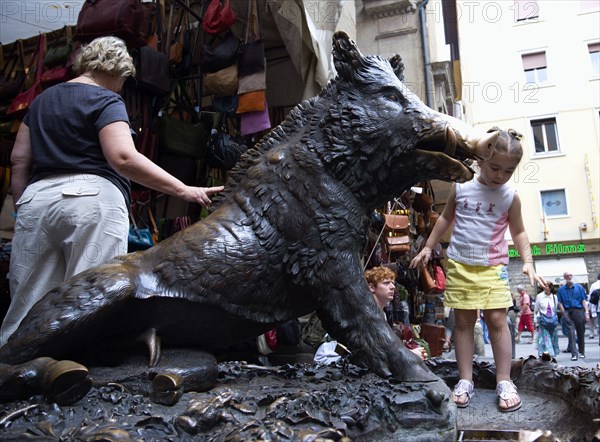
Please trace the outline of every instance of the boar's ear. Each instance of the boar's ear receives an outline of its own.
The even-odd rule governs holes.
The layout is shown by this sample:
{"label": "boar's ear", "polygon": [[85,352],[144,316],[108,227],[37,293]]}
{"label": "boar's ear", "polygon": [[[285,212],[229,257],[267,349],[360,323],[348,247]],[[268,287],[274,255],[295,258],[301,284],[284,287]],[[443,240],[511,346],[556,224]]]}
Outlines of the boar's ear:
{"label": "boar's ear", "polygon": [[403,64],[401,56],[398,54],[393,54],[389,59],[389,61],[394,71],[394,72],[400,81],[404,81],[404,74],[403,76],[404,68],[404,64]]}
{"label": "boar's ear", "polygon": [[360,65],[363,57],[355,43],[344,31],[338,31],[333,36],[333,50],[332,50],[335,69],[342,78],[350,79],[353,71]]}

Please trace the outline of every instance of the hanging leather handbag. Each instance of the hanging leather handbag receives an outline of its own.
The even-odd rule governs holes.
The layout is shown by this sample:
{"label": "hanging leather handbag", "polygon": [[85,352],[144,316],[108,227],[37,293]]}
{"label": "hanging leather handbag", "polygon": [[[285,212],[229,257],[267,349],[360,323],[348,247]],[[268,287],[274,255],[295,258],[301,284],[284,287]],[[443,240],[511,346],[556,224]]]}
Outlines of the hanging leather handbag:
{"label": "hanging leather handbag", "polygon": [[229,29],[235,22],[236,17],[233,9],[231,8],[229,0],[225,0],[223,5],[220,0],[212,0],[205,11],[202,21],[202,27],[208,34],[216,34],[221,33]]}
{"label": "hanging leather handbag", "polygon": [[[159,152],[165,153],[197,159],[205,157],[207,140],[212,126],[207,119],[202,119],[195,110],[185,90],[186,89],[177,83],[167,105],[163,110],[158,120],[159,136]],[[191,115],[191,121],[185,121],[184,112]],[[177,114],[171,116],[172,112]]]}
{"label": "hanging leather handbag", "polygon": [[239,95],[237,113],[240,114],[249,112],[264,111],[266,104],[266,91],[264,90],[249,92]]}
{"label": "hanging leather handbag", "polygon": [[265,70],[261,70],[261,71],[238,78],[238,86],[237,93],[240,94],[261,90],[266,90],[266,74]]}
{"label": "hanging leather handbag", "polygon": [[68,80],[72,78],[70,64],[68,67],[67,64],[72,58],[71,53],[73,49],[71,42],[72,37],[71,32],[71,27],[65,26],[65,32],[66,44],[48,49],[44,57],[44,63],[45,69],[40,80],[45,87],[60,83]]}
{"label": "hanging leather handbag", "polygon": [[[66,40],[65,44],[51,47],[48,48],[44,57],[44,66],[47,68],[53,68],[65,65],[73,48],[71,41],[72,37],[71,32],[71,26],[65,26],[65,35],[64,39]],[[57,41],[61,41],[60,39]]]}
{"label": "hanging leather handbag", "polygon": [[113,35],[125,41],[129,48],[138,48],[146,45],[147,31],[147,24],[153,7],[151,3],[145,4],[138,0],[86,0],[79,13],[74,38],[79,41],[88,42],[98,37]]}
{"label": "hanging leather handbag", "polygon": [[435,290],[435,280],[431,273],[427,265],[422,265],[421,270],[421,283],[423,292],[429,293]]}
{"label": "hanging leather handbag", "polygon": [[67,81],[71,78],[71,73],[69,68],[65,66],[61,66],[50,69],[46,69],[42,74],[41,79],[42,84],[47,87],[56,84]]}
{"label": "hanging leather handbag", "polygon": [[269,111],[266,100],[265,99],[264,111],[248,112],[241,114],[240,121],[240,132],[242,136],[244,136],[266,130],[271,128],[271,124],[270,120]]}
{"label": "hanging leather handbag", "polygon": [[[182,30],[184,25],[183,21],[185,9],[181,8],[177,26],[175,26],[175,32],[171,35],[173,29],[172,16],[172,11],[169,15],[168,28],[168,35],[170,39],[170,43],[168,49],[169,64],[178,64],[182,61],[183,53],[183,39],[184,31]],[[172,3],[171,8],[175,7]]]}
{"label": "hanging leather handbag", "polygon": [[227,123],[227,113],[221,113],[217,127],[212,129],[207,145],[208,150],[207,154],[207,158],[209,166],[228,170],[233,168],[247,148],[243,140],[240,136],[230,135]]}
{"label": "hanging leather handbag", "polygon": [[410,251],[410,239],[408,233],[409,219],[407,215],[384,214],[385,219],[384,232],[386,245],[388,252],[401,253],[406,253]]}
{"label": "hanging leather handbag", "polygon": [[169,68],[169,60],[167,55],[162,49],[162,36],[163,32],[162,21],[162,14],[158,2],[154,1],[152,4],[155,9],[156,25],[156,33],[147,39],[149,43],[138,50],[136,57],[136,78],[139,88],[154,95],[161,96],[168,95],[171,91],[171,82]]}
{"label": "hanging leather handbag", "polygon": [[25,76],[25,70],[23,52],[23,45],[22,40],[17,40],[13,45],[12,50],[8,57],[4,61],[5,63],[0,71],[0,100],[4,100],[13,98],[20,92]]}
{"label": "hanging leather handbag", "polygon": [[14,118],[22,118],[27,112],[32,102],[43,90],[41,82],[41,78],[43,66],[44,52],[46,34],[40,34],[36,51],[31,59],[29,71],[31,72],[31,68],[34,61],[37,59],[34,84],[28,89],[20,93],[12,100],[7,112],[7,116]]}
{"label": "hanging leather handbag", "polygon": [[231,96],[235,94],[238,88],[238,69],[236,64],[232,64],[232,65],[217,72],[213,73],[208,73],[204,76],[203,83],[204,91],[206,94],[210,94],[218,96]]}
{"label": "hanging leather handbag", "polygon": [[171,90],[171,83],[169,71],[169,60],[166,54],[149,46],[145,46],[139,49],[137,60],[136,80],[140,89],[144,90],[158,96],[166,96]]}
{"label": "hanging leather handbag", "polygon": [[440,293],[444,292],[446,283],[446,275],[441,265],[435,262],[434,266],[434,270],[435,288],[436,292]]}
{"label": "hanging leather handbag", "polygon": [[211,39],[211,42],[202,44],[201,67],[203,72],[216,72],[235,63],[237,59],[239,50],[240,42],[238,38],[229,30],[224,36]]}
{"label": "hanging leather handbag", "polygon": [[226,112],[235,115],[238,104],[238,95],[232,95],[228,96],[214,96],[212,102],[212,107],[214,111],[219,112]]}
{"label": "hanging leather handbag", "polygon": [[264,42],[261,35],[260,20],[256,0],[249,0],[248,7],[248,13],[244,39],[240,51],[238,60],[239,72],[239,76],[243,77],[261,71],[265,70],[265,61]]}
{"label": "hanging leather handbag", "polygon": [[138,227],[133,214],[131,206],[129,211],[130,221],[130,226],[128,234],[128,252],[130,253],[135,251],[146,250],[154,245],[154,241],[153,236],[148,227]]}

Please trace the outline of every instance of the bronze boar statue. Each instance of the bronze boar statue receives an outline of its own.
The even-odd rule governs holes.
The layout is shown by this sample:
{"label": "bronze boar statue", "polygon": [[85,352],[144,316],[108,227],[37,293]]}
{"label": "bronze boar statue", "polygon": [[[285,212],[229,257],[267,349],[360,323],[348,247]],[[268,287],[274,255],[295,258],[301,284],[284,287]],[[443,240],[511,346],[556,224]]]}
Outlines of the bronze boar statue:
{"label": "bronze boar statue", "polygon": [[425,382],[439,380],[416,355],[406,349],[382,317],[364,279],[361,261],[372,211],[421,180],[435,179],[463,182],[473,177],[468,160],[490,157],[496,135],[474,136],[470,127],[457,120],[429,109],[402,84],[404,66],[400,57],[363,56],[348,35],[340,31],[333,37],[333,58],[337,75],[318,96],[299,104],[284,121],[244,155],[229,175],[225,190],[212,214],[146,251],[129,254],[76,275],[46,294],[32,309],[0,352],[0,386],[5,390],[4,399],[40,388],[55,400],[65,403],[75,401],[87,393],[91,384],[85,366],[64,359],[77,359],[79,352],[92,345],[107,349],[114,342],[143,337],[148,344],[151,364],[159,362],[161,346],[193,347],[209,351],[254,337],[289,320],[316,311],[326,330],[350,349],[354,361],[383,377],[393,376],[399,380]]}

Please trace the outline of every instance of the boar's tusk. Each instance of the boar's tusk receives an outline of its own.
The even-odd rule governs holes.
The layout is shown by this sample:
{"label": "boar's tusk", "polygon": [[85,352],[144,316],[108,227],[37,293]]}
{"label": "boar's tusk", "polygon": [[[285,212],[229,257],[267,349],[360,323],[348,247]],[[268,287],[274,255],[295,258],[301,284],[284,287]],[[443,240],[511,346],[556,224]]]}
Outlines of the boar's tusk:
{"label": "boar's tusk", "polygon": [[455,133],[449,125],[447,125],[445,133],[446,143],[446,147],[444,151],[445,154],[451,157],[455,157],[457,141],[457,138]]}

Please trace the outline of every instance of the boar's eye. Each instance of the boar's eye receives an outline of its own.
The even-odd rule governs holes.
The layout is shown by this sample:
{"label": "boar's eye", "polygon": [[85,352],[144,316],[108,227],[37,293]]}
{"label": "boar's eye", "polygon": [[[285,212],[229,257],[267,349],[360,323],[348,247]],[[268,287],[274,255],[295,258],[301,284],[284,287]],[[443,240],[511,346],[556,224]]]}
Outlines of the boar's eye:
{"label": "boar's eye", "polygon": [[399,102],[400,100],[398,95],[393,93],[391,93],[387,95],[387,97],[388,99],[395,102]]}

